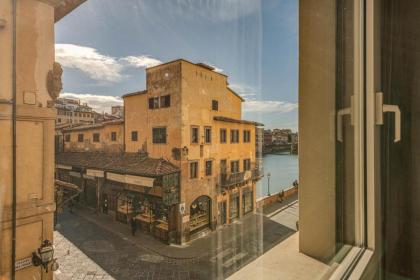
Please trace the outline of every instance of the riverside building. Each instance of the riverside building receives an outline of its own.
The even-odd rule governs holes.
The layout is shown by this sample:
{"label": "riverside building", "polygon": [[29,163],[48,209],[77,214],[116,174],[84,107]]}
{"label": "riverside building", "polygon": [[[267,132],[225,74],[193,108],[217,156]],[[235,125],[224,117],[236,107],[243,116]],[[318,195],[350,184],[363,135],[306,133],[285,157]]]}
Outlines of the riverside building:
{"label": "riverside building", "polygon": [[[256,182],[262,177],[256,159],[256,127],[263,126],[257,122],[241,120],[241,104],[244,100],[228,87],[227,76],[216,72],[212,67],[180,59],[146,69],[147,90],[124,95],[124,122],[104,123],[100,127],[94,126],[76,127],[64,131],[65,152],[57,156],[57,176],[62,180],[69,180],[84,186],[91,180],[91,190],[85,189],[91,196],[89,205],[100,209],[105,200],[112,206],[109,210],[119,221],[126,222],[130,217],[135,217],[143,230],[171,243],[185,243],[201,233],[232,222],[256,210]],[[115,142],[118,147],[123,147],[124,153],[113,153],[119,149],[106,149],[114,131],[119,131]],[[114,190],[115,196],[105,192],[111,185],[120,185]],[[128,174],[127,169],[127,160],[137,166]],[[100,157],[92,162],[95,150]],[[148,167],[152,160],[156,165],[154,169]]]}

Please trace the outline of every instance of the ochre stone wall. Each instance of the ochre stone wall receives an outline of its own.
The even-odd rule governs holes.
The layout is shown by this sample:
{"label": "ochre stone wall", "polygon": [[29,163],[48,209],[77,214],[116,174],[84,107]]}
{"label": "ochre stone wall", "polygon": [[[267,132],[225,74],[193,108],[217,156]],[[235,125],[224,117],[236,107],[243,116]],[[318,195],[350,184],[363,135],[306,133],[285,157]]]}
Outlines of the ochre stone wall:
{"label": "ochre stone wall", "polygon": [[[52,99],[47,90],[47,74],[53,68],[54,58],[54,8],[45,1],[25,0],[18,0],[17,5],[16,46],[17,57],[16,66],[17,77],[16,86],[17,109],[16,114],[16,177],[17,203],[16,260],[31,257],[32,253],[38,249],[44,239],[53,240],[53,214],[55,209],[54,194],[54,126],[56,116],[55,109],[47,105]],[[12,107],[11,102],[13,97],[12,86],[13,82],[12,77],[13,66],[12,61],[12,52],[13,48],[12,35],[13,30],[12,19],[11,1],[0,1],[0,18],[5,19],[6,25],[0,32],[0,167],[0,228],[1,232],[0,255],[0,278],[10,279],[11,275],[12,213],[12,181],[13,160]],[[52,272],[47,273],[40,267],[31,266],[16,272],[16,279],[52,279]]]}
{"label": "ochre stone wall", "polygon": [[[115,153],[124,151],[124,123],[119,123],[117,124],[106,124],[102,127],[93,128],[87,129],[76,129],[69,131],[64,131],[64,152],[81,152],[86,151],[111,152],[115,152]],[[93,134],[99,133],[99,142],[93,142]],[[117,137],[115,142],[111,140],[111,132],[115,132]],[[84,140],[83,142],[78,142],[78,134],[83,134]],[[70,135],[70,142],[66,141],[66,135]]]}

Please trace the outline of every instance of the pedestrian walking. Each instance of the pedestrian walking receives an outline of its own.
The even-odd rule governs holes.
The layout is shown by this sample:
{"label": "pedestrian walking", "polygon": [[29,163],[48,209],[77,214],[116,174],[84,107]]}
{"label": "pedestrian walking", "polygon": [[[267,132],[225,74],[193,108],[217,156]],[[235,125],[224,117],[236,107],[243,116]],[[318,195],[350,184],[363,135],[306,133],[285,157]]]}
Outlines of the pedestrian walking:
{"label": "pedestrian walking", "polygon": [[136,221],[134,217],[132,217],[130,221],[131,222],[131,226],[132,236],[136,236],[135,235],[137,229],[137,225]]}
{"label": "pedestrian walking", "polygon": [[107,198],[105,198],[103,204],[103,212],[104,214],[108,214],[108,203]]}

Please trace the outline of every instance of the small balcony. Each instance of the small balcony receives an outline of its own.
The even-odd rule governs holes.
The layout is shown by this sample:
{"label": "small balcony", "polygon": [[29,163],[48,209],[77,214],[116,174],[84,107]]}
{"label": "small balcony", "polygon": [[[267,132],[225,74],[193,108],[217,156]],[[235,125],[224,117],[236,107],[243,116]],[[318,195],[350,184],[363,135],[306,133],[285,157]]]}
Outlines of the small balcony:
{"label": "small balcony", "polygon": [[221,189],[228,189],[228,188],[243,184],[250,180],[254,181],[258,181],[259,179],[263,177],[263,173],[262,169],[258,168],[254,168],[249,170],[241,172],[233,173],[223,173],[219,175],[219,185]]}

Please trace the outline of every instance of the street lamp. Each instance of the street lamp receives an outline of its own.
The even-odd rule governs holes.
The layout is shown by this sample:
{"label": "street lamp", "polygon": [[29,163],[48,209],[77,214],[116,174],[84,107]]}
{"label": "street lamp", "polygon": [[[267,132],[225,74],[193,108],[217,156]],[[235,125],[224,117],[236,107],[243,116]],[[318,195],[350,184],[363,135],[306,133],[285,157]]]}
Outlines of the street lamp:
{"label": "street lamp", "polygon": [[269,172],[267,173],[268,185],[268,196],[270,196],[270,181],[271,173]]}
{"label": "street lamp", "polygon": [[51,262],[51,269],[54,271],[58,269],[58,264],[54,258],[54,249],[52,243],[48,240],[44,240],[40,248],[38,248],[37,252],[33,252],[32,255],[32,262],[34,266],[38,266],[42,265],[48,274],[48,266]]}

